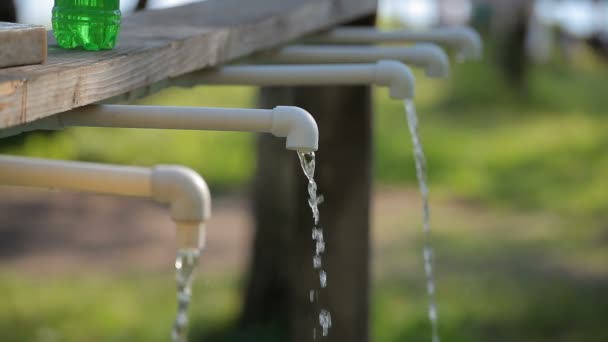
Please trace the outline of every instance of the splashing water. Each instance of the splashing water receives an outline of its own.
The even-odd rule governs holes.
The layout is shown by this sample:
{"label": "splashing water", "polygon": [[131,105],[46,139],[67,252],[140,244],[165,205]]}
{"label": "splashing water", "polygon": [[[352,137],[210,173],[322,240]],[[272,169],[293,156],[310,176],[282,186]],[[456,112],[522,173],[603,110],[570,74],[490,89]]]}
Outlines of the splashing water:
{"label": "splashing water", "polygon": [[317,195],[317,185],[314,179],[315,168],[316,166],[314,152],[306,153],[298,152],[298,155],[302,169],[309,182],[308,183],[308,192],[309,196],[308,203],[312,211],[315,226],[312,235],[313,239],[323,241],[323,234],[322,229],[317,227],[320,218],[318,206],[323,202],[323,195]]}
{"label": "splashing water", "polygon": [[417,177],[423,202],[423,220],[424,242],[423,254],[424,260],[424,266],[426,277],[426,285],[429,304],[428,314],[431,325],[433,342],[440,342],[438,330],[438,311],[436,302],[434,272],[433,271],[433,253],[431,235],[429,197],[429,192],[427,180],[427,166],[422,144],[419,137],[418,128],[418,118],[413,100],[407,98],[404,102],[407,121],[412,140],[415,160]]}
{"label": "splashing water", "polygon": [[[313,268],[318,271],[319,279],[319,284],[321,288],[327,288],[327,275],[326,271],[322,269],[322,255],[325,251],[325,242],[322,228],[318,226],[320,217],[318,207],[323,201],[323,196],[317,194],[317,185],[314,180],[315,166],[315,153],[304,153],[298,152],[299,157],[302,169],[308,180],[308,203],[311,209],[314,221],[314,225],[312,229],[312,239],[315,243],[314,255],[312,260]],[[319,313],[319,324],[322,329],[322,335],[327,336],[331,327],[331,315],[329,311],[325,309],[321,309]],[[310,299],[311,303],[318,301],[318,291],[314,290],[310,290]],[[313,328],[313,338],[316,339],[316,328]]]}
{"label": "splashing water", "polygon": [[323,270],[322,269],[319,273],[320,283],[321,288],[325,288],[327,285],[327,276],[325,271]]}
{"label": "splashing water", "polygon": [[332,325],[331,320],[331,315],[328,311],[323,309],[320,313],[319,316],[319,323],[322,328],[322,335],[324,336],[328,336],[329,329]]}
{"label": "splashing water", "polygon": [[181,249],[177,252],[175,264],[176,271],[177,293],[178,309],[172,333],[172,342],[187,342],[188,311],[191,297],[191,286],[193,278],[193,274],[198,262],[200,254],[200,250],[195,248],[190,249]]}

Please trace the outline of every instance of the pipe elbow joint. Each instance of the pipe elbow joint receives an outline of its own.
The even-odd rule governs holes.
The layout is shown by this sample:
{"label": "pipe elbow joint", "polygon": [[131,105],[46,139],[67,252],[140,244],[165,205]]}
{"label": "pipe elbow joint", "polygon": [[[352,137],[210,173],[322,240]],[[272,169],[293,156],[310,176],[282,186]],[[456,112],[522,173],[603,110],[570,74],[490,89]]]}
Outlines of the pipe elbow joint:
{"label": "pipe elbow joint", "polygon": [[450,71],[450,62],[448,56],[443,49],[436,45],[432,44],[418,44],[414,47],[420,50],[419,52],[427,62],[425,69],[425,73],[428,77],[441,78],[448,78]]}
{"label": "pipe elbow joint", "polygon": [[468,27],[459,27],[457,28],[446,28],[443,32],[449,39],[451,41],[455,42],[454,45],[458,50],[456,53],[457,58],[461,60],[468,59],[474,59],[476,60],[481,58],[483,53],[483,42],[478,32]]}
{"label": "pipe elbow joint", "polygon": [[286,148],[290,150],[295,150],[299,152],[312,152],[318,150],[318,143],[319,135],[317,123],[310,113],[301,108],[292,106],[278,106],[273,109],[273,113],[271,133],[278,137],[286,137]]}
{"label": "pipe elbow joint", "polygon": [[157,201],[170,204],[172,219],[177,222],[204,222],[211,217],[211,198],[208,186],[204,179],[191,169],[186,167],[169,165],[160,165],[152,168],[151,183],[152,197]]}
{"label": "pipe elbow joint", "polygon": [[376,81],[378,85],[389,87],[390,96],[394,99],[410,99],[414,97],[415,93],[415,77],[411,69],[404,64],[397,61],[384,60],[377,62]]}
{"label": "pipe elbow joint", "polygon": [[152,197],[157,201],[170,204],[171,216],[176,224],[176,233],[177,245],[179,249],[187,248],[202,249],[205,244],[205,221],[209,219],[211,215],[211,198],[209,189],[204,179],[191,169],[181,166],[162,165],[153,167],[151,177],[151,187]]}

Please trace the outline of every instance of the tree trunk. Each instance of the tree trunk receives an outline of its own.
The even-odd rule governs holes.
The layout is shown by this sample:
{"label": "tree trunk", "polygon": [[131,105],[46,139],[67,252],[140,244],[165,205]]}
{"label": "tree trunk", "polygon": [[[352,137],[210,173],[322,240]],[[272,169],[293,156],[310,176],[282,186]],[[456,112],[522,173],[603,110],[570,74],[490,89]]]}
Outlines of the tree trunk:
{"label": "tree trunk", "polygon": [[502,47],[502,64],[506,79],[511,86],[522,93],[526,93],[529,68],[530,64],[527,56],[526,45],[530,12],[528,6],[524,6],[516,13],[511,26],[507,31],[504,38],[504,44]]}
{"label": "tree trunk", "polygon": [[11,0],[2,0],[4,1],[0,1],[0,21],[11,22],[15,22],[17,21],[16,14],[16,9],[13,1]]}
{"label": "tree trunk", "polygon": [[137,6],[136,7],[136,11],[143,10],[146,8],[148,0],[138,0]]}
{"label": "tree trunk", "polygon": [[608,62],[608,39],[603,35],[599,33],[595,33],[590,37],[586,39],[587,44],[591,47],[592,51],[601,58],[604,62]]}
{"label": "tree trunk", "polygon": [[[328,287],[319,291],[319,303],[310,304],[309,290],[319,288],[319,275],[313,270],[312,257],[315,242],[311,239],[312,215],[307,203],[307,181],[300,168],[296,153],[285,149],[284,141],[268,135],[260,136],[258,146],[259,157],[253,192],[253,204],[256,227],[256,232],[249,276],[246,288],[244,306],[240,320],[240,330],[246,332],[245,340],[252,340],[262,330],[272,330],[272,336],[264,335],[264,341],[312,341],[314,327],[320,340],[318,312],[321,307],[331,311],[332,327],[326,341],[364,342],[369,340],[369,295],[370,197],[372,173],[372,114],[370,90],[368,86],[267,88],[261,91],[261,108],[271,108],[277,105],[296,105],[308,110],[316,119],[320,130],[320,149],[317,155],[316,182],[326,201],[320,208],[321,214],[320,226],[324,228],[327,249],[323,256],[323,266],[328,276]],[[355,24],[373,24],[373,17]]]}

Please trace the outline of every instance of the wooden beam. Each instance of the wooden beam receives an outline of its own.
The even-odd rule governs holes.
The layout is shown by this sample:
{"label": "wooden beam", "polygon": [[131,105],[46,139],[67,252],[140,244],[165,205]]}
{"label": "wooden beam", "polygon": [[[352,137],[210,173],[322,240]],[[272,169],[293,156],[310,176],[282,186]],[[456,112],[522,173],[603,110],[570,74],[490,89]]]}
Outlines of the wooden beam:
{"label": "wooden beam", "polygon": [[47,54],[47,37],[45,28],[43,26],[20,24],[5,22],[0,22],[0,68],[23,65],[38,64],[45,62]]}
{"label": "wooden beam", "polygon": [[47,64],[40,66],[26,66],[0,70],[0,128],[15,126],[77,107],[100,101],[168,78],[182,75],[199,69],[224,63],[251,53],[287,42],[306,34],[375,12],[377,0],[221,0],[209,0],[183,6],[153,11],[142,11],[124,19],[119,44],[113,51],[91,52],[76,50],[64,50],[57,47],[52,39]]}

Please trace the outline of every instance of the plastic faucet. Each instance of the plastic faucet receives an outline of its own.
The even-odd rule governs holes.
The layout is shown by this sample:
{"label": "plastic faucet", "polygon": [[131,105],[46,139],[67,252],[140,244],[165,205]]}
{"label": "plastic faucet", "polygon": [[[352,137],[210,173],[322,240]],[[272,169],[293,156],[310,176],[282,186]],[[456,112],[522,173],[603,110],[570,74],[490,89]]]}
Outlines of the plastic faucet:
{"label": "plastic faucet", "polygon": [[313,117],[307,112],[301,108],[289,106],[280,106],[271,110],[261,109],[246,109],[191,107],[141,106],[125,105],[91,105],[41,119],[28,124],[0,130],[0,138],[34,130],[58,130],[73,126],[132,128],[235,131],[250,132],[271,133],[276,136],[286,138],[286,148],[302,152],[310,152],[318,150],[318,127]]}
{"label": "plastic faucet", "polygon": [[410,47],[385,47],[363,46],[317,45],[292,45],[259,55],[255,60],[266,63],[285,63],[294,64],[327,63],[372,63],[382,60],[396,60],[414,66],[424,68],[427,76],[432,77],[443,78],[449,76],[450,66],[448,55],[441,48],[433,44],[417,44]]}
{"label": "plastic faucet", "polygon": [[[198,84],[245,85],[270,86],[295,86],[318,85],[344,85],[375,84],[389,87],[391,97],[398,99],[413,98],[415,91],[415,77],[407,66],[399,62],[386,60],[371,64],[286,65],[243,65],[227,66],[197,73],[195,77],[187,78]],[[172,84],[177,85],[193,86],[192,82],[185,83],[179,81]]]}
{"label": "plastic faucet", "polygon": [[162,203],[169,203],[171,210],[171,216],[176,225],[177,244],[179,248],[203,248],[205,240],[205,222],[211,217],[211,197],[206,181],[192,170],[181,166],[164,165],[148,168],[90,163],[7,156],[0,156],[0,184],[6,185],[78,191],[101,194],[150,198]]}
{"label": "plastic faucet", "polygon": [[433,43],[448,47],[456,50],[457,58],[463,59],[481,59],[483,52],[483,44],[479,34],[471,27],[446,27],[433,29],[425,31],[394,30],[390,31],[382,31],[375,28],[365,27],[339,27],[318,35],[309,38],[305,40],[306,42],[326,44],[353,44],[376,43]]}

